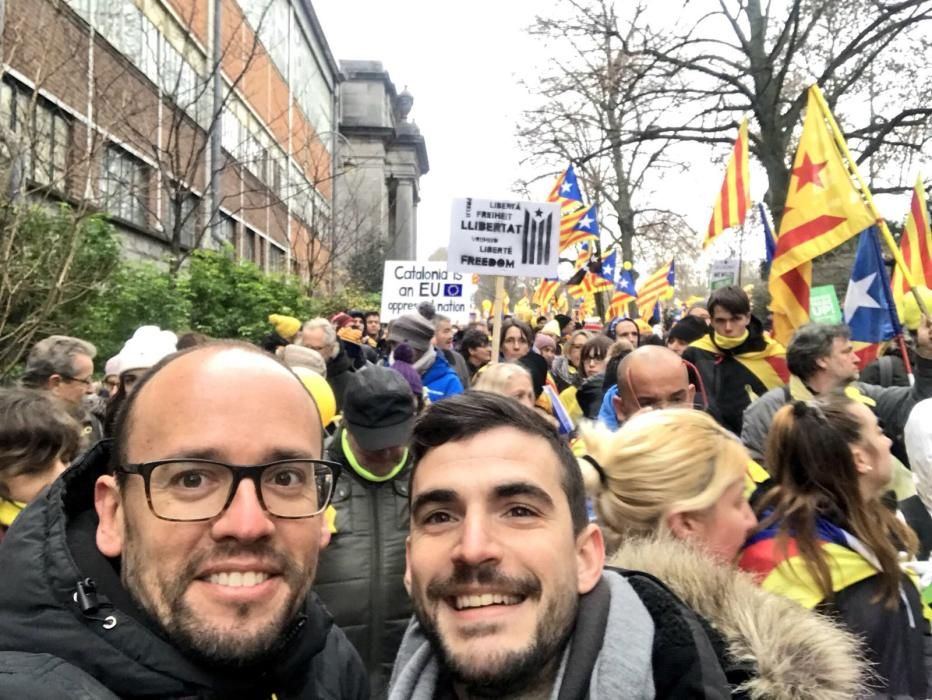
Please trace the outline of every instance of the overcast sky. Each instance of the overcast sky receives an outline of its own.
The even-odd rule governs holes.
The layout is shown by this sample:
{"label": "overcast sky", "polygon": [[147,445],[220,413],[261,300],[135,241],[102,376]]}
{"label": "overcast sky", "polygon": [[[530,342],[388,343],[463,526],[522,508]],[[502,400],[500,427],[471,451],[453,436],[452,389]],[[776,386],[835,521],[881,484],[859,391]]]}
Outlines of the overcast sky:
{"label": "overcast sky", "polygon": [[[535,13],[553,9],[537,0],[474,0],[468,3],[439,2],[435,0],[311,0],[336,59],[380,60],[400,92],[406,86],[415,98],[411,115],[425,137],[431,169],[422,179],[418,221],[418,258],[424,260],[438,248],[447,245],[451,200],[456,197],[517,198],[510,189],[517,178],[535,175],[519,165],[521,155],[516,147],[515,126],[528,99],[518,82],[548,60],[548,47],[530,38],[524,30],[532,23]],[[687,174],[663,182],[673,205],[697,231],[705,230],[724,172],[724,162],[711,162],[725,155],[703,150]],[[909,202],[902,196],[877,198],[884,215],[901,221]],[[756,202],[762,196],[767,181],[754,158],[751,162],[751,196]],[[763,241],[755,236],[745,248],[747,257],[763,256]],[[551,183],[546,180],[531,194],[545,199]]]}
{"label": "overcast sky", "polygon": [[514,127],[520,115],[522,90],[517,86],[517,76],[525,74],[542,53],[523,32],[542,3],[529,0],[474,0],[468,3],[438,2],[434,0],[353,0],[311,0],[336,59],[368,59],[381,61],[400,92],[406,85],[415,99],[411,115],[426,139],[431,171],[421,179],[421,199],[418,222],[418,258],[423,259],[448,242],[451,199],[464,196],[514,198],[510,187],[519,175],[519,153],[515,147]]}

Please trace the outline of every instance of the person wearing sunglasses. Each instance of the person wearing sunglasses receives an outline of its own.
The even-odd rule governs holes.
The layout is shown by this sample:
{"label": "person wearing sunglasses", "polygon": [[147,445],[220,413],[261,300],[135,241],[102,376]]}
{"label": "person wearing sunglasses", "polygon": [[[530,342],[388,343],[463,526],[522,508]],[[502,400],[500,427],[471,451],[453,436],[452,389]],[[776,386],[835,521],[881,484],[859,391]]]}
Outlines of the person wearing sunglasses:
{"label": "person wearing sunglasses", "polygon": [[319,410],[299,379],[277,359],[246,343],[218,342],[172,354],[151,368],[128,396],[115,424],[114,440],[99,443],[57,481],[44,496],[20,514],[0,548],[0,565],[6,573],[0,606],[0,658],[12,652],[0,677],[0,697],[48,697],[47,688],[53,682],[82,697],[293,697],[368,698],[367,675],[357,654],[311,591],[320,551],[330,540],[326,511],[339,475],[339,465],[322,459],[323,437]]}

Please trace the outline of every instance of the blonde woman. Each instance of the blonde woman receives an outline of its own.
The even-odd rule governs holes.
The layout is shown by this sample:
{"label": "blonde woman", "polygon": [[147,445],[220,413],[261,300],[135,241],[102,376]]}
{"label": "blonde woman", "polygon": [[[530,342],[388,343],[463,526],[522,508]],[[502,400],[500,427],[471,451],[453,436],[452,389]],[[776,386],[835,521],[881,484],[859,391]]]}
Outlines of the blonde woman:
{"label": "blonde woman", "polygon": [[520,365],[512,363],[500,363],[486,367],[478,373],[472,387],[473,389],[507,396],[530,408],[535,408],[535,394],[532,378],[529,372]]}
{"label": "blonde woman", "polygon": [[753,698],[840,699],[860,696],[864,662],[860,659],[857,640],[823,617],[757,587],[751,578],[731,565],[756,521],[743,493],[749,458],[740,442],[705,413],[690,409],[670,409],[637,414],[614,433],[599,427],[583,428],[583,439],[589,452],[582,469],[605,540],[612,566],[645,571],[659,578],[710,623],[726,650],[722,663],[737,696]]}

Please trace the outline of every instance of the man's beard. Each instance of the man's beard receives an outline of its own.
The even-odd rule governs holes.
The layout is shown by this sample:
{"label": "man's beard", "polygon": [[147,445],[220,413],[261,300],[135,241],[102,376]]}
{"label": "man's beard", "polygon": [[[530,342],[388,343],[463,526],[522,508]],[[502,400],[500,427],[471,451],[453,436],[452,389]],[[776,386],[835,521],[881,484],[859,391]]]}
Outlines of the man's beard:
{"label": "man's beard", "polygon": [[[287,629],[296,616],[313,580],[315,566],[312,560],[310,571],[303,571],[293,560],[274,550],[266,543],[219,543],[207,552],[195,553],[181,571],[169,578],[164,578],[155,573],[148,583],[161,591],[161,601],[156,600],[147,587],[132,528],[127,524],[125,549],[121,568],[123,585],[137,603],[163,631],[165,636],[182,655],[211,666],[243,668],[253,666],[276,654],[287,637]],[[249,637],[234,624],[219,630],[201,619],[184,598],[189,585],[196,579],[197,572],[210,560],[238,557],[251,556],[271,564],[279,570],[284,584],[291,593],[280,609]],[[231,613],[231,623],[248,621],[251,611],[249,603],[237,607]]]}
{"label": "man's beard", "polygon": [[[528,600],[540,600],[542,593],[541,582],[536,577],[514,578],[505,575],[493,566],[483,565],[477,566],[457,565],[451,577],[444,581],[432,580],[423,594],[416,592],[412,597],[414,612],[425,635],[440,658],[441,664],[455,682],[463,685],[470,696],[495,698],[527,690],[549,679],[547,671],[556,671],[555,663],[572,633],[578,606],[578,597],[575,590],[556,591],[556,596],[550,605],[539,611],[533,636],[523,649],[496,653],[476,664],[457,658],[441,637],[435,615],[431,617],[424,599],[436,604],[456,594],[463,587],[473,584],[487,586],[512,595],[519,595]],[[494,624],[479,624],[468,636],[480,636],[494,628]]]}

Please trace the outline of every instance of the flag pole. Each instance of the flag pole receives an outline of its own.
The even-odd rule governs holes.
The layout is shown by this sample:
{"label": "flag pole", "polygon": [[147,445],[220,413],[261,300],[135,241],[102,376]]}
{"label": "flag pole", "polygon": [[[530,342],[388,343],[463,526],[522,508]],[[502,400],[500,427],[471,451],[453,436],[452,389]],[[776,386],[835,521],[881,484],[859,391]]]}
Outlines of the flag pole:
{"label": "flag pole", "polygon": [[504,276],[498,274],[495,278],[495,296],[493,304],[493,326],[492,349],[492,356],[490,360],[490,364],[496,364],[499,360],[502,321],[505,290],[504,283]]}
{"label": "flag pole", "polygon": [[923,300],[917,290],[910,271],[906,264],[884,219],[877,209],[872,196],[861,176],[848,148],[843,135],[818,85],[814,83],[811,87],[823,114],[831,129],[837,145],[846,159],[849,172],[856,178],[862,195],[865,199],[869,210],[877,223],[883,237],[894,258],[895,262],[914,296],[918,306],[923,315],[928,317],[929,313]]}

